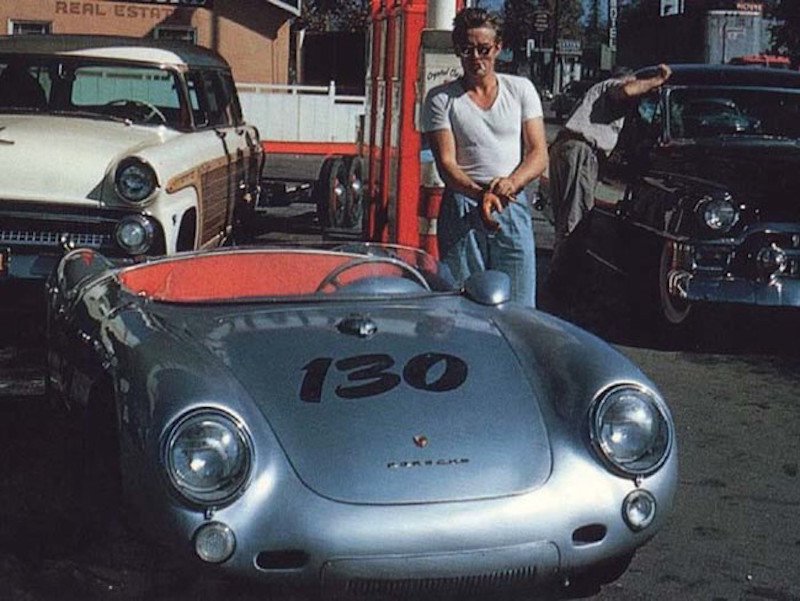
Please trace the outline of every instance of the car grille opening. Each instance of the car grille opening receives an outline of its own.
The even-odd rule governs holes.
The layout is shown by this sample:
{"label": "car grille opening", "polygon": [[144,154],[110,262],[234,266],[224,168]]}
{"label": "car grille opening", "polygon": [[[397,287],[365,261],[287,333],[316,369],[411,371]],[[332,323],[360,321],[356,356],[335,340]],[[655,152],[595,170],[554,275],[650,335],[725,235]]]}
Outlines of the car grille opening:
{"label": "car grille opening", "polygon": [[258,568],[265,570],[288,570],[299,569],[303,567],[308,563],[309,555],[305,552],[301,550],[282,550],[278,551],[264,551],[259,553],[256,557],[256,564]]}
{"label": "car grille opening", "polygon": [[66,241],[75,247],[86,247],[98,249],[111,244],[112,240],[110,235],[90,233],[51,231],[7,230],[0,230],[0,243],[11,244],[62,247]]}
{"label": "car grille opening", "polygon": [[606,526],[601,524],[591,524],[579,528],[574,531],[572,535],[573,544],[580,546],[592,544],[600,542],[606,536],[607,530]]}
{"label": "car grille opening", "polygon": [[352,579],[342,582],[333,581],[327,583],[326,593],[343,594],[352,598],[370,598],[377,595],[388,595],[392,597],[404,597],[418,595],[443,594],[458,596],[490,591],[497,593],[503,590],[515,590],[532,586],[536,582],[537,569],[534,565],[513,569],[497,571],[482,574],[445,577],[410,579]]}

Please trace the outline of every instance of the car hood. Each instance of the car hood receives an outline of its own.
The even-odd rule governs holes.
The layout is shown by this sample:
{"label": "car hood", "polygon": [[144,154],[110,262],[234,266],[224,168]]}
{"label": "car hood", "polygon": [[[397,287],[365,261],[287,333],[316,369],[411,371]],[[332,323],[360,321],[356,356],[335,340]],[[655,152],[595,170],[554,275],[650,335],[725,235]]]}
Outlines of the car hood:
{"label": "car hood", "polygon": [[[493,322],[477,314],[408,307],[373,308],[355,314],[332,303],[334,308],[303,308],[216,319],[206,332],[194,332],[202,336],[205,346],[232,371],[266,418],[301,481],[320,495],[344,502],[382,504],[464,500],[517,494],[537,488],[549,478],[552,460],[548,435],[535,390],[542,389],[530,381],[504,336]],[[360,324],[370,324],[376,332],[365,336]]]}
{"label": "car hood", "polygon": [[7,199],[45,202],[54,201],[93,205],[101,201],[104,178],[113,161],[146,146],[162,142],[167,131],[162,128],[145,127],[104,120],[44,115],[0,115],[0,193]]}
{"label": "car hood", "polygon": [[732,192],[737,200],[752,206],[756,205],[767,212],[761,215],[767,219],[800,217],[800,204],[797,200],[796,190],[800,187],[800,141],[784,139],[737,136],[720,136],[720,137],[682,146],[667,147],[663,156],[656,160],[654,167],[659,170],[702,179],[724,187]]}

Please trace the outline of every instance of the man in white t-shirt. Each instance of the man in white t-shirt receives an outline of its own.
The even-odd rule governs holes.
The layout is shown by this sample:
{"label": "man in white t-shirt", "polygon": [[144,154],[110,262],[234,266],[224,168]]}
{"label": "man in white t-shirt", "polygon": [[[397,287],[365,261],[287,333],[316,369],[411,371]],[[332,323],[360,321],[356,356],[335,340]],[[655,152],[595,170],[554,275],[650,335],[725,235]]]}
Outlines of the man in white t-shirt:
{"label": "man in white t-shirt", "polygon": [[494,15],[480,8],[465,8],[455,17],[452,35],[456,53],[460,57],[464,73],[460,79],[432,88],[424,104],[422,122],[440,174],[446,186],[438,221],[438,240],[440,257],[448,265],[457,281],[462,282],[475,272],[494,268],[506,272],[511,278],[512,299],[534,307],[536,294],[535,251],[531,212],[524,194],[525,186],[543,173],[547,165],[547,149],[541,101],[532,83],[523,77],[495,73],[495,61],[502,48],[500,23]]}

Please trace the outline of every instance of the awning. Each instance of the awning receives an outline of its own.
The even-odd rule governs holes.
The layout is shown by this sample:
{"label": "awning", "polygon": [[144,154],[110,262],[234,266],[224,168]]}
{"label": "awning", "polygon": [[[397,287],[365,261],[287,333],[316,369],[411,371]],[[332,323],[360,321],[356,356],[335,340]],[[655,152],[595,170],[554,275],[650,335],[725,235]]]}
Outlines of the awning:
{"label": "awning", "polygon": [[267,0],[267,2],[285,10],[291,13],[296,16],[299,16],[301,12],[302,0]]}

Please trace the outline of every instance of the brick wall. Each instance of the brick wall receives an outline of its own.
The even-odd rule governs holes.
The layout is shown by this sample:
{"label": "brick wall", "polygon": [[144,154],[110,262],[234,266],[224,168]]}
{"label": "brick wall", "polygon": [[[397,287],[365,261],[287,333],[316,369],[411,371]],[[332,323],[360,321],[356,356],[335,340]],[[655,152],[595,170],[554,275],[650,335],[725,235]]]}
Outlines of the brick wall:
{"label": "brick wall", "polygon": [[194,28],[198,44],[215,49],[231,64],[235,80],[242,82],[269,83],[288,83],[289,30],[291,14],[263,0],[215,0],[213,10],[99,0],[88,1],[66,0],[18,0],[14,2],[0,2],[0,35],[8,34],[12,23],[49,22],[51,32],[57,34],[99,34],[150,37],[157,27]]}

